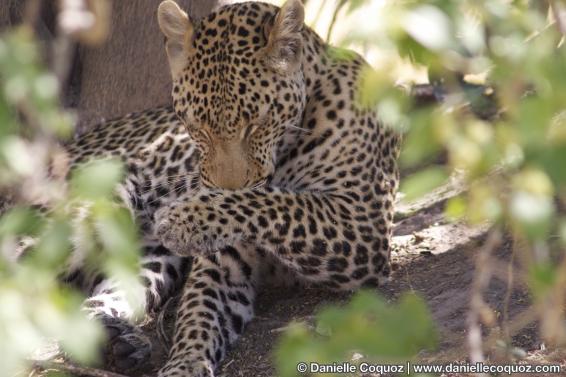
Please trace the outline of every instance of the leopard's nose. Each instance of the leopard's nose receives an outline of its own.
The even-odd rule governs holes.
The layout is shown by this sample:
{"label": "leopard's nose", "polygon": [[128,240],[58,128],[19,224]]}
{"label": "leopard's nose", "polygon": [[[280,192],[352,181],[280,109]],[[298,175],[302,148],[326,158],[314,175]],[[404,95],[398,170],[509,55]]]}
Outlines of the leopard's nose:
{"label": "leopard's nose", "polygon": [[234,190],[241,189],[245,187],[245,182],[233,176],[232,176],[222,179],[218,179],[217,182],[218,186],[223,189],[230,190]]}
{"label": "leopard's nose", "polygon": [[230,190],[235,190],[244,188],[247,181],[247,165],[244,161],[237,159],[229,159],[217,162],[215,172],[214,183],[220,188]]}

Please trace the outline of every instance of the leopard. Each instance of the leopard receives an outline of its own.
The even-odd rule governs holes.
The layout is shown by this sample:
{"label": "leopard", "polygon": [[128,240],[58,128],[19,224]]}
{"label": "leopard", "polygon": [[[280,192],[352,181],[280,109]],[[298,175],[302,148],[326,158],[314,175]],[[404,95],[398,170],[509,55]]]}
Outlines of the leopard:
{"label": "leopard", "polygon": [[166,363],[157,376],[212,376],[230,347],[253,316],[253,305],[258,289],[267,277],[259,271],[269,262],[285,268],[289,275],[305,283],[337,290],[353,290],[362,287],[379,287],[391,277],[390,246],[395,197],[399,181],[397,162],[401,141],[399,129],[385,123],[374,106],[362,103],[358,88],[371,66],[354,51],[343,56],[305,24],[304,4],[299,0],[288,0],[280,7],[260,2],[244,2],[224,6],[200,21],[194,21],[172,0],[165,0],[158,7],[158,23],[163,34],[172,80],[173,108],[199,153],[196,183],[176,199],[154,212],[154,236],[175,255],[192,258],[193,268],[186,282],[178,310],[173,343]]}
{"label": "leopard", "polygon": [[100,271],[90,269],[80,258],[67,270],[64,280],[82,287],[87,297],[82,306],[91,318],[102,321],[109,335],[105,353],[119,371],[135,370],[150,358],[152,341],[136,326],[148,316],[162,311],[171,298],[181,290],[172,340],[166,361],[156,374],[160,377],[213,377],[223,359],[253,318],[257,292],[271,283],[313,285],[335,290],[352,290],[362,287],[380,287],[392,274],[389,259],[394,200],[399,180],[397,164],[401,138],[399,132],[383,122],[374,108],[359,105],[358,85],[365,72],[372,68],[355,52],[344,58],[304,23],[304,4],[299,0],[287,0],[281,7],[261,2],[243,2],[222,6],[199,21],[192,20],[173,0],[165,0],[157,7],[157,20],[165,39],[165,50],[172,79],[172,105],[135,113],[100,124],[65,145],[70,172],[94,159],[115,158],[121,160],[126,172],[116,191],[141,232],[140,280],[144,288],[141,312],[132,307],[118,283]]}

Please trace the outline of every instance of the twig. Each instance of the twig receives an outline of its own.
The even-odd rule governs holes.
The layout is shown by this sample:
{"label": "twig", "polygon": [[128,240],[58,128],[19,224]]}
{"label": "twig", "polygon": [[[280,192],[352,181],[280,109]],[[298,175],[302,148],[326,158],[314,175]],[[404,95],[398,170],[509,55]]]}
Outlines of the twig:
{"label": "twig", "polygon": [[337,16],[340,11],[347,2],[347,0],[341,0],[339,4],[336,7],[333,14],[331,22],[328,28],[326,37],[326,41],[329,42],[330,40],[331,35],[337,19]]}
{"label": "twig", "polygon": [[[491,255],[493,251],[500,244],[501,236],[499,229],[493,229],[490,233],[484,245],[477,258],[476,267],[471,289],[470,309],[468,313],[467,321],[468,327],[468,344],[470,360],[471,363],[483,363],[485,359],[483,352],[481,326],[482,314],[486,309],[486,305],[483,299],[483,292],[489,283],[493,272],[490,261]],[[476,376],[487,377],[486,373],[477,373]]]}
{"label": "twig", "polygon": [[553,345],[563,344],[566,337],[565,328],[563,322],[564,321],[563,310],[565,304],[565,300],[564,296],[566,283],[566,258],[562,258],[555,271],[556,276],[555,281],[551,289],[546,292],[543,297],[539,298],[540,333],[547,344],[555,344]]}
{"label": "twig", "polygon": [[514,265],[516,249],[514,240],[511,249],[511,256],[508,264],[507,273],[507,282],[506,293],[504,298],[503,307],[503,327],[505,339],[509,345],[511,341],[511,337],[508,324],[509,320],[509,309],[514,282]]}
{"label": "twig", "polygon": [[66,361],[58,362],[45,362],[35,362],[33,367],[43,370],[53,369],[74,374],[91,377],[128,377],[128,376],[107,371],[103,370],[86,367],[83,367],[75,365]]}
{"label": "twig", "polygon": [[[64,25],[65,14],[69,13],[69,9],[73,7],[72,2],[61,0],[60,3],[61,9],[57,17],[57,36],[52,43],[53,53],[52,70],[58,80],[61,87],[63,87],[67,84],[74,58],[76,43],[71,37],[72,30]],[[76,19],[81,19],[81,17],[73,17]]]}
{"label": "twig", "polygon": [[[506,331],[507,330],[510,337],[515,335],[526,327],[537,321],[539,316],[538,311],[535,307],[531,307],[518,314],[512,319],[508,322]],[[487,338],[484,344],[486,348],[490,348],[494,346],[499,339],[499,333],[493,331]]]}
{"label": "twig", "polygon": [[566,20],[564,20],[563,15],[563,11],[560,5],[557,4],[556,0],[549,0],[549,4],[552,12],[556,21],[556,24],[558,29],[563,36],[566,36]]}
{"label": "twig", "polygon": [[156,324],[158,337],[163,346],[167,349],[169,349],[171,345],[171,339],[167,335],[165,328],[165,316],[168,311],[170,304],[174,298],[170,297],[163,306],[159,315],[157,319],[157,323]]}

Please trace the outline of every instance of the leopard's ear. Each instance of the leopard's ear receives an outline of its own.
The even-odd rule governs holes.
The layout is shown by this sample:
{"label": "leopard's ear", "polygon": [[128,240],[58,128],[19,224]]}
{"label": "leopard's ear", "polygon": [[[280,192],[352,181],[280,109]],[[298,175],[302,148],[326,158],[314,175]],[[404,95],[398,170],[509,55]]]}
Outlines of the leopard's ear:
{"label": "leopard's ear", "polygon": [[194,31],[193,26],[187,14],[172,0],[166,0],[159,5],[158,12],[158,21],[160,29],[167,39],[166,48],[170,67],[173,77],[179,74],[183,69],[187,63],[187,59],[191,51],[191,43]]}
{"label": "leopard's ear", "polygon": [[267,38],[267,44],[264,50],[264,62],[272,69],[282,74],[293,72],[300,67],[303,46],[302,33],[304,22],[304,8],[301,0],[287,0],[275,17],[273,21],[265,25],[265,31]]}

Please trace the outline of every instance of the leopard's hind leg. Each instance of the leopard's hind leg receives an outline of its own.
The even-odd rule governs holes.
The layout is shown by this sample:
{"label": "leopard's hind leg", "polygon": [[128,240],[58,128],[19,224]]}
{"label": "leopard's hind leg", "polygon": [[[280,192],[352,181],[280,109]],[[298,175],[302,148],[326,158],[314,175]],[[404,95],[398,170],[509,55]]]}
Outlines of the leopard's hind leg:
{"label": "leopard's hind leg", "polygon": [[107,363],[122,371],[137,369],[149,360],[151,349],[151,342],[136,325],[150,313],[157,311],[177,289],[185,279],[190,259],[172,255],[169,251],[159,244],[149,244],[144,247],[141,261],[140,278],[144,288],[141,308],[133,308],[125,293],[114,280],[97,275],[87,283],[87,289],[92,293],[85,301],[83,306],[89,316],[102,322],[107,332],[108,340],[104,352]]}

